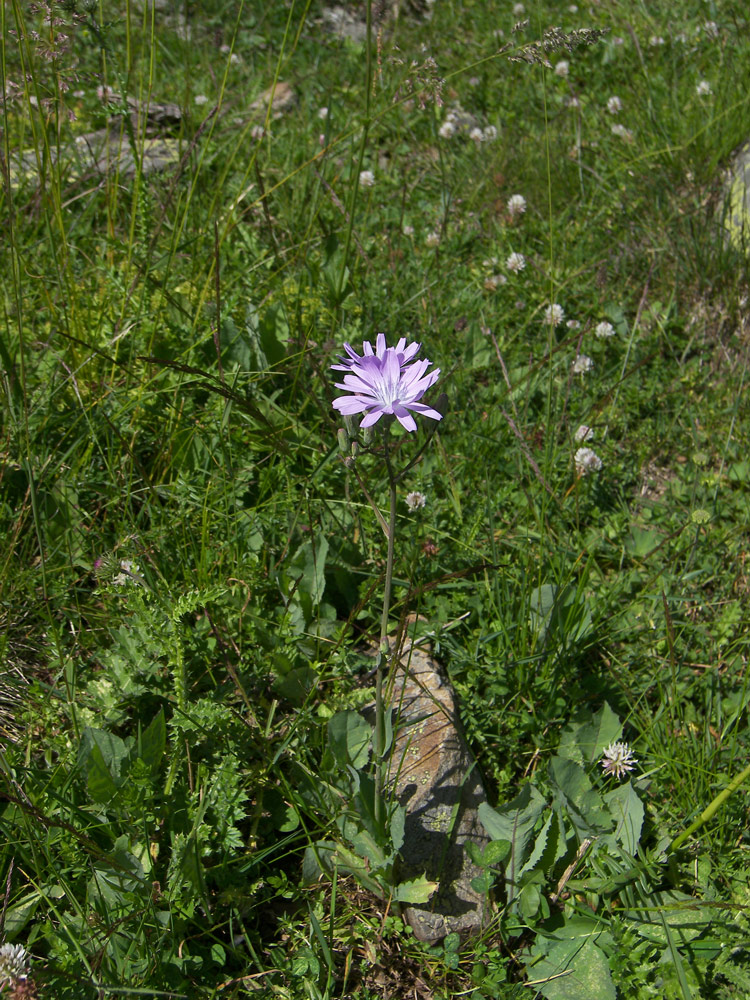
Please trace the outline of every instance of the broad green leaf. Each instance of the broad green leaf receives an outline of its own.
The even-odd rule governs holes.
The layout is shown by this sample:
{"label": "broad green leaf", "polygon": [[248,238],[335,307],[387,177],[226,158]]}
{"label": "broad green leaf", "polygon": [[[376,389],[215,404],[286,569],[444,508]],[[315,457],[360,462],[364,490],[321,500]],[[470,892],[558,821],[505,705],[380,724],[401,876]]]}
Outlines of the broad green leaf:
{"label": "broad green leaf", "polygon": [[167,733],[164,712],[162,707],[145,731],[140,736],[139,755],[141,759],[152,771],[158,768],[163,756],[166,746]]}
{"label": "broad green leaf", "polygon": [[94,801],[102,803],[108,803],[116,796],[120,786],[114,779],[108,767],[98,744],[94,744],[91,748],[87,761],[87,785],[91,796]]}
{"label": "broad green leaf", "polygon": [[418,905],[426,903],[431,897],[438,887],[438,883],[427,880],[426,876],[421,876],[417,878],[400,884],[396,886],[393,892],[393,899],[398,902],[414,905]]}
{"label": "broad green leaf", "polygon": [[325,564],[328,547],[328,542],[324,535],[319,534],[299,547],[286,570],[288,576],[295,580],[294,588],[296,595],[303,594],[308,595],[314,607],[321,602],[325,588]]}
{"label": "broad green leaf", "polygon": [[506,878],[508,901],[512,900],[516,893],[515,884],[527,855],[527,849],[532,836],[534,827],[546,804],[539,792],[531,785],[527,783],[513,800],[504,806],[493,809],[485,802],[480,804],[478,810],[479,818],[492,840],[507,840],[511,845],[511,853],[506,868]]}
{"label": "broad green leaf", "polygon": [[368,761],[373,732],[371,725],[356,711],[350,710],[336,713],[328,722],[329,745],[337,762],[343,766],[350,764],[359,771]]}
{"label": "broad green leaf", "polygon": [[632,927],[641,935],[656,944],[666,948],[668,944],[668,937],[664,926],[665,922],[669,927],[677,946],[682,946],[691,941],[705,930],[712,923],[712,908],[701,906],[700,901],[693,897],[677,891],[656,892],[645,899],[643,907],[626,911]]}
{"label": "broad green leaf", "polygon": [[612,821],[599,794],[593,787],[584,769],[573,760],[555,756],[550,763],[550,772],[562,795],[572,809],[567,809],[580,836],[584,836],[593,831],[601,831],[611,827]]}
{"label": "broad green leaf", "polygon": [[533,590],[529,600],[531,626],[542,641],[546,636],[550,624],[558,591],[557,586],[550,584],[543,584]]}
{"label": "broad green leaf", "polygon": [[609,968],[609,963],[604,953],[596,945],[594,936],[582,940],[574,939],[557,941],[541,960],[527,967],[529,979],[547,1000],[616,1000],[616,992]]}
{"label": "broad green leaf", "polygon": [[392,846],[394,851],[399,851],[404,842],[405,817],[406,813],[404,807],[400,805],[395,805],[391,816],[390,831]]}
{"label": "broad green leaf", "polygon": [[631,782],[629,781],[618,786],[604,795],[604,800],[616,824],[613,836],[617,843],[632,856],[636,855],[644,819],[644,807]]}
{"label": "broad green leaf", "polygon": [[493,866],[501,864],[507,859],[511,851],[511,843],[507,840],[492,840],[485,848],[483,854],[483,863],[487,866]]}
{"label": "broad green leaf", "polygon": [[90,756],[94,746],[99,749],[102,761],[114,779],[119,779],[123,770],[123,763],[128,761],[132,740],[127,743],[117,736],[106,731],[87,727],[83,731],[79,748],[79,761],[87,770]]}
{"label": "broad green leaf", "polygon": [[601,709],[590,719],[584,722],[577,721],[568,725],[563,732],[558,750],[558,755],[575,761],[580,764],[597,760],[606,746],[620,738],[622,731],[622,724],[606,702]]}

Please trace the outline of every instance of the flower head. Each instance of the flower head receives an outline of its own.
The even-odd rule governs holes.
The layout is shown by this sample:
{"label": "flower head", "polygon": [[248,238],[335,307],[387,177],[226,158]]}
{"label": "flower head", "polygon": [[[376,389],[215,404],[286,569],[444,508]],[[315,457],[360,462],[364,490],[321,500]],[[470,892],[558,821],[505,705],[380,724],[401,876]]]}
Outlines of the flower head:
{"label": "flower head", "polygon": [[521,194],[514,194],[508,199],[507,206],[508,212],[511,218],[515,219],[526,211],[526,199]]}
{"label": "flower head", "polygon": [[588,441],[593,439],[594,433],[593,429],[587,425],[581,424],[574,433],[574,441],[579,442]]}
{"label": "flower head", "polygon": [[526,260],[523,254],[516,252],[512,252],[508,257],[506,261],[506,268],[512,272],[517,273],[524,269],[526,264]]}
{"label": "flower head", "polygon": [[601,762],[604,773],[608,775],[613,775],[618,778],[623,778],[627,772],[631,771],[638,762],[627,742],[618,741],[610,743],[604,750]]}
{"label": "flower head", "polygon": [[425,242],[428,247],[433,248],[438,247],[441,241],[440,233],[436,231],[430,231],[425,238]]}
{"label": "flower head", "polygon": [[5,943],[0,948],[0,990],[6,986],[14,986],[18,980],[27,980],[29,965],[29,956],[24,946]]}
{"label": "flower head", "polygon": [[574,374],[583,374],[589,371],[593,368],[593,361],[589,356],[581,354],[577,356],[572,365],[572,370]]}
{"label": "flower head", "polygon": [[361,187],[372,187],[375,183],[374,173],[370,170],[362,170],[359,175],[359,183]]}
{"label": "flower head", "polygon": [[696,93],[700,96],[706,96],[711,94],[711,85],[707,80],[703,79],[696,86]]}
{"label": "flower head", "polygon": [[410,511],[414,511],[425,506],[426,502],[426,495],[419,491],[412,491],[405,496],[405,501]]}
{"label": "flower head", "polygon": [[554,72],[556,76],[564,78],[568,77],[569,73],[569,62],[566,60],[561,60],[556,64]]}
{"label": "flower head", "polygon": [[577,475],[582,477],[593,471],[599,471],[602,467],[603,463],[597,454],[591,448],[585,447],[581,447],[575,453],[574,458]]}
{"label": "flower head", "polygon": [[454,136],[456,129],[454,122],[447,118],[441,125],[438,131],[439,136],[445,139],[449,139]]}
{"label": "flower head", "polygon": [[552,303],[546,307],[544,314],[544,321],[554,327],[558,326],[564,320],[564,309],[557,303]]}
{"label": "flower head", "polygon": [[606,321],[600,321],[594,329],[594,334],[597,338],[604,339],[609,338],[615,335],[615,330],[612,324]]}
{"label": "flower head", "polygon": [[341,364],[331,365],[334,370],[345,371],[343,382],[334,385],[352,395],[336,397],[332,406],[344,415],[364,413],[360,427],[366,428],[376,423],[384,414],[394,416],[407,431],[416,431],[416,422],[409,411],[415,411],[436,420],[442,419],[442,414],[420,402],[423,395],[438,379],[441,370],[426,371],[432,363],[426,359],[412,361],[421,348],[421,344],[412,344],[407,347],[405,339],[401,338],[395,347],[386,347],[385,336],[379,333],[374,350],[370,342],[363,342],[363,355],[359,357],[349,344],[345,344],[346,356],[339,357]]}
{"label": "flower head", "polygon": [[620,123],[616,123],[611,126],[611,133],[614,135],[627,141],[633,141],[633,132],[629,129]]}
{"label": "flower head", "polygon": [[611,96],[607,102],[607,109],[610,114],[615,114],[619,113],[622,109],[622,103],[621,99],[617,96]]}

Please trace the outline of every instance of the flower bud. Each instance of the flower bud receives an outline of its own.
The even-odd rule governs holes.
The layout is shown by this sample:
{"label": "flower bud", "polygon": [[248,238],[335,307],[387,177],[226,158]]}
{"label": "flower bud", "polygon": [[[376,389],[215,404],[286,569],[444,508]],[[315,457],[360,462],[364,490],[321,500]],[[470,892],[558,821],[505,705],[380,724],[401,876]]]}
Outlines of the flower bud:
{"label": "flower bud", "polygon": [[350,447],[350,440],[348,432],[345,428],[340,428],[337,433],[338,443],[339,448],[342,454],[346,455],[349,451]]}

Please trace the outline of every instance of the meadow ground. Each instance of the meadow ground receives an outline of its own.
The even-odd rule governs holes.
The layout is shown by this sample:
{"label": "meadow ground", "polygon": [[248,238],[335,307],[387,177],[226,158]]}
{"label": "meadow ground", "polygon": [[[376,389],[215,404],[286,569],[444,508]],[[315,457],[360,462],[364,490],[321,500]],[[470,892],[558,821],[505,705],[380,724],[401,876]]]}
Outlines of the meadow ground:
{"label": "meadow ground", "polygon": [[[401,4],[326,9],[321,3],[6,1],[2,4],[2,426],[0,452],[0,611],[2,654],[0,993],[68,1000],[111,997],[357,997],[736,998],[750,996],[749,852],[747,791],[749,434],[747,421],[748,271],[742,232],[727,236],[721,172],[750,132],[750,24],[744,2],[690,0]],[[411,617],[449,673],[489,800],[483,816],[493,843],[478,858],[495,917],[480,938],[423,946],[402,926],[397,903],[430,890],[397,878],[403,814],[386,796],[377,808],[373,735],[356,710],[374,697],[366,642],[378,637],[387,577],[391,629]],[[351,438],[339,449],[335,356],[379,334],[418,343],[441,374],[423,402],[446,396],[442,421],[419,415],[414,433],[382,418],[351,463]],[[392,575],[383,530],[391,493],[391,469],[412,467],[397,485]]]}

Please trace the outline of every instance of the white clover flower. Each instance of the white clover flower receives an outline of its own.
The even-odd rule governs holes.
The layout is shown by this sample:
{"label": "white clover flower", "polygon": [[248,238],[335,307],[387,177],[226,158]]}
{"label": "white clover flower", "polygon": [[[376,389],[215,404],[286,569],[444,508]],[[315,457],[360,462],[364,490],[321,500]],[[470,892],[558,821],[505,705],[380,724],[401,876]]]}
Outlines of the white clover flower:
{"label": "white clover flower", "polygon": [[404,236],[408,237],[412,237],[415,231],[413,226],[408,224],[404,224],[402,231]]}
{"label": "white clover flower", "polygon": [[568,6],[568,11],[573,14],[577,13],[579,8],[577,4],[572,4]]}
{"label": "white clover flower", "polygon": [[719,34],[719,29],[717,24],[713,21],[706,21],[703,26],[703,30],[709,39],[714,39],[718,38]]}
{"label": "white clover flower", "polygon": [[412,491],[405,496],[405,501],[410,511],[414,511],[420,508],[424,508],[426,503],[426,495],[419,491]]}
{"label": "white clover flower", "polygon": [[514,194],[508,199],[507,206],[508,213],[513,220],[525,212],[527,206],[526,199],[521,194]]}
{"label": "white clover flower", "polygon": [[441,241],[441,237],[439,232],[433,230],[428,233],[425,239],[425,242],[428,247],[433,248],[438,247]]}
{"label": "white clover flower", "polygon": [[575,330],[580,328],[580,321],[573,319],[569,319],[566,323],[566,327],[571,330]]}
{"label": "white clover flower", "polygon": [[589,356],[582,354],[577,356],[572,365],[572,370],[574,374],[583,374],[589,372],[593,367],[593,361]]}
{"label": "white clover flower", "polygon": [[441,125],[438,131],[438,133],[441,138],[448,139],[452,138],[456,132],[456,128],[452,120],[446,119]]}
{"label": "white clover flower", "polygon": [[555,75],[561,78],[567,78],[569,74],[569,61],[565,60],[560,60],[556,65],[554,71]]}
{"label": "white clover flower", "polygon": [[498,135],[498,129],[493,125],[488,125],[484,131],[484,142],[490,142],[496,140]]}
{"label": "white clover flower", "polygon": [[623,778],[638,762],[627,742],[618,741],[609,744],[603,752],[601,763],[604,773],[608,775],[613,775],[618,778]]}
{"label": "white clover flower", "polygon": [[508,257],[506,261],[506,268],[512,272],[517,273],[524,269],[526,265],[526,260],[523,254],[516,252],[512,252]]}
{"label": "white clover flower", "polygon": [[613,337],[615,334],[615,330],[612,324],[606,321],[600,321],[594,329],[594,334],[597,338],[602,339]]}
{"label": "white clover flower", "polygon": [[318,110],[317,115],[318,119],[322,120],[326,120],[329,116],[329,109],[327,106],[323,106]]}
{"label": "white clover flower", "polygon": [[662,36],[656,35],[652,35],[649,39],[649,45],[652,47],[659,47],[665,45],[665,40]]}
{"label": "white clover flower", "polygon": [[252,126],[250,133],[251,138],[256,141],[263,139],[266,134],[265,126],[258,124]]}
{"label": "white clover flower", "polygon": [[566,104],[568,108],[575,109],[580,109],[581,105],[580,100],[576,95],[570,95],[566,100]]}
{"label": "white clover flower", "polygon": [[546,307],[544,314],[544,321],[548,324],[550,324],[555,327],[562,323],[564,318],[564,309],[557,303],[552,303]]}
{"label": "white clover flower", "polygon": [[108,85],[101,85],[96,88],[96,95],[99,100],[103,102],[107,102],[116,99],[117,94],[114,88]]}
{"label": "white clover flower", "polygon": [[492,274],[485,278],[484,283],[484,288],[489,291],[494,291],[500,286],[507,284],[507,277],[502,274]]}
{"label": "white clover flower", "polygon": [[198,94],[194,96],[194,103],[199,106],[205,105],[209,100],[208,96],[203,94]]}
{"label": "white clover flower", "polygon": [[594,436],[594,432],[592,428],[582,423],[577,429],[574,434],[574,440],[579,443],[592,440]]}
{"label": "white clover flower", "polygon": [[622,109],[622,101],[618,96],[614,95],[608,99],[607,104],[607,109],[610,114],[615,114],[619,113]]}
{"label": "white clover flower", "polygon": [[364,188],[369,188],[374,186],[375,182],[375,178],[374,173],[370,170],[362,170],[359,175],[359,185]]}
{"label": "white clover flower", "polygon": [[525,7],[523,3],[518,2],[513,5],[513,12],[514,16],[518,17],[522,16],[525,12]]}
{"label": "white clover flower", "polygon": [[27,979],[29,968],[29,955],[23,946],[6,943],[0,946],[0,991],[6,986],[14,986],[18,981]]}
{"label": "white clover flower", "polygon": [[706,96],[711,95],[712,91],[710,83],[706,80],[701,80],[696,86],[696,92],[698,96]]}
{"label": "white clover flower", "polygon": [[611,130],[612,134],[627,141],[632,141],[633,137],[632,131],[620,123],[616,123],[611,126]]}
{"label": "white clover flower", "polygon": [[471,129],[469,134],[469,138],[478,144],[484,141],[484,133],[481,128],[475,127]]}
{"label": "white clover flower", "polygon": [[591,472],[600,470],[603,464],[598,455],[590,448],[586,447],[582,447],[575,452],[574,459],[576,472],[579,477],[585,476]]}
{"label": "white clover flower", "polygon": [[220,50],[219,50],[221,54],[227,54],[231,51],[231,47],[230,45],[225,43],[220,46]]}
{"label": "white clover flower", "polygon": [[613,36],[611,41],[614,46],[618,47],[624,45],[624,38],[620,36]]}
{"label": "white clover flower", "polygon": [[241,61],[240,56],[236,53],[232,52],[230,56],[229,60],[231,64],[238,65]]}

